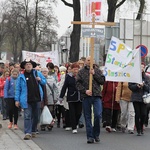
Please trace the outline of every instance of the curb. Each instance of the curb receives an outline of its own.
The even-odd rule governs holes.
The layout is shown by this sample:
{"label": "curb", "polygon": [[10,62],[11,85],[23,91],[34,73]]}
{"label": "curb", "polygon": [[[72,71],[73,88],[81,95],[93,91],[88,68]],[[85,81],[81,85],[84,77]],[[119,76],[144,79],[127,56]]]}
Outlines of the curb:
{"label": "curb", "polygon": [[8,121],[3,121],[0,115],[0,133],[1,131],[0,139],[1,143],[0,145],[0,149],[3,148],[1,149],[14,150],[26,150],[24,149],[33,150],[42,150],[36,143],[31,140],[33,139],[29,140],[23,140],[24,136],[25,136],[23,132],[18,128],[18,130],[8,129],[7,128]]}

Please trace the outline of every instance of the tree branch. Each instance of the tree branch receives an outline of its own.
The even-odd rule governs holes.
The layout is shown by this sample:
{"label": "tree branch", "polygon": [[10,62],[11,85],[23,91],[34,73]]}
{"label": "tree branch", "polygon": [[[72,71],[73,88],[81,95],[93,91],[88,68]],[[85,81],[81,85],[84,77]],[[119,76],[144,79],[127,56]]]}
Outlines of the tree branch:
{"label": "tree branch", "polygon": [[73,4],[71,4],[65,1],[66,0],[61,0],[65,5],[69,7],[73,7]]}
{"label": "tree branch", "polygon": [[127,0],[123,0],[118,4],[117,3],[116,8],[118,8]]}

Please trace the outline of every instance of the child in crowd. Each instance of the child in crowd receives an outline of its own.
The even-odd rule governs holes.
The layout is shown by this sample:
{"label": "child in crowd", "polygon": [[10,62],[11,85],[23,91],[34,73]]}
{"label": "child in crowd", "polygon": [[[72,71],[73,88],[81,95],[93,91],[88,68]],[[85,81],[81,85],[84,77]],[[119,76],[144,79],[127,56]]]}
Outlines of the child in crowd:
{"label": "child in crowd", "polygon": [[11,76],[7,78],[5,83],[4,90],[4,99],[6,99],[7,103],[8,110],[9,120],[10,121],[8,127],[10,129],[12,128],[13,122],[13,115],[14,117],[14,129],[18,129],[17,123],[18,119],[18,109],[15,105],[15,99],[14,101],[15,94],[15,90],[18,74],[19,76],[19,72],[18,69],[13,69],[11,72]]}

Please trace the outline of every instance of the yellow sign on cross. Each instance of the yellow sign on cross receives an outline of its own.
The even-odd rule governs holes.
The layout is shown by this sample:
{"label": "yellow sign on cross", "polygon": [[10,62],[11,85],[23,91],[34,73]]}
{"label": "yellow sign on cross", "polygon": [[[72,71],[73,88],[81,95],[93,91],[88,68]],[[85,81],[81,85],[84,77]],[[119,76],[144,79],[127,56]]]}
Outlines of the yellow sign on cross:
{"label": "yellow sign on cross", "polygon": [[[76,21],[72,21],[71,24],[75,24],[88,25],[92,25],[92,29],[96,28],[95,27],[95,25],[100,25],[109,26],[113,26],[116,24],[113,22],[95,22],[95,3],[92,3],[92,22],[86,22]],[[90,70],[94,69],[93,68],[94,53],[94,37],[91,37],[91,45],[90,58],[91,56],[90,63]],[[92,81],[93,77],[91,73],[90,75],[89,82],[89,90],[92,91]]]}

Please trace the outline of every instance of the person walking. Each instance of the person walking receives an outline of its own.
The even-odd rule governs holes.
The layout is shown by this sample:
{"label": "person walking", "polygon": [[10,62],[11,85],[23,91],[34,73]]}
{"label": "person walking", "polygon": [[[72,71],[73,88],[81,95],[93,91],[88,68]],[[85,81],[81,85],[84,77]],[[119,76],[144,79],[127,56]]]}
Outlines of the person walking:
{"label": "person walking", "polygon": [[4,99],[4,87],[7,77],[11,76],[10,75],[10,73],[9,69],[5,69],[1,77],[0,78],[0,100],[2,105],[1,106],[1,112],[3,116],[3,120],[9,119],[8,118],[7,103],[6,99]]}
{"label": "person walking", "polygon": [[15,130],[18,129],[17,123],[18,119],[18,107],[15,106],[15,101],[14,99],[15,95],[15,91],[17,78],[19,74],[19,70],[17,69],[13,69],[11,72],[11,76],[7,78],[4,86],[4,99],[6,99],[7,103],[8,113],[9,117],[9,121],[10,121],[8,125],[8,128],[11,129],[13,124],[13,116],[14,118],[14,128]]}
{"label": "person walking", "polygon": [[[65,109],[67,111],[64,106],[66,106],[67,105],[68,107],[68,103],[66,101],[66,96],[64,96],[64,99],[62,103],[59,102],[59,100],[56,104],[56,106],[57,110],[56,108],[57,121],[57,125],[58,129],[60,127],[61,117],[62,119],[63,127],[66,128],[65,115]],[[61,66],[60,68],[59,66],[60,74],[60,82],[57,83],[57,84],[59,91],[59,96],[61,91],[61,90],[64,84],[64,80],[65,82],[67,68],[65,66]]]}
{"label": "person walking", "polygon": [[[48,75],[48,69],[46,68],[42,68],[41,71],[43,75],[46,79],[47,82],[46,82],[47,100],[48,100],[47,105],[52,115],[53,119],[52,123],[50,123],[47,127],[47,129],[51,131],[53,127],[53,125],[55,121],[55,115],[56,117],[55,110],[55,104],[58,100],[58,93],[59,95],[58,87],[55,80],[53,76]],[[42,127],[43,129],[44,131],[44,127]]]}
{"label": "person walking", "polygon": [[[91,58],[90,56],[86,58],[85,66],[78,72],[76,79],[76,86],[77,88],[80,92],[82,101],[83,111],[85,119],[86,129],[87,139],[87,143],[94,143],[94,139],[96,143],[100,141],[99,134],[100,136],[100,121],[102,114],[102,108],[101,93],[101,89],[100,85],[103,85],[105,81],[105,77],[103,76],[101,71],[96,67],[96,68],[94,67],[91,71],[90,68],[90,64]],[[91,73],[93,76],[92,87],[92,91],[89,90],[89,77]],[[94,118],[94,122],[92,126],[92,105],[93,106]]]}
{"label": "person walking", "polygon": [[79,66],[78,63],[73,63],[71,66],[72,71],[70,72],[72,73],[67,74],[65,80],[64,84],[61,90],[59,99],[60,99],[61,103],[65,95],[65,94],[67,90],[67,100],[69,107],[69,112],[71,125],[72,129],[72,133],[75,134],[77,133],[77,127],[82,110],[82,104],[80,99],[80,95],[79,92],[76,87],[76,77],[79,70]]}
{"label": "person walking", "polygon": [[138,84],[139,83],[133,83],[129,82],[128,86],[129,88],[132,92],[131,96],[131,100],[133,103],[134,108],[135,112],[135,124],[137,132],[137,136],[140,136],[144,134],[143,130],[143,126],[145,122],[146,112],[146,105],[143,101],[143,96],[145,93],[146,91],[148,94],[149,90],[149,79],[146,75],[144,71],[145,64],[144,66],[143,62],[141,65],[142,77],[142,83]]}
{"label": "person walking", "polygon": [[36,67],[36,63],[30,59],[25,59],[20,65],[21,68],[24,69],[24,73],[21,73],[18,78],[17,80],[15,98],[15,103],[18,108],[21,104],[21,106],[24,110],[24,131],[25,135],[24,140],[30,140],[32,135],[32,137],[36,137],[36,133],[38,121],[38,112],[40,107],[40,103],[43,99],[43,93],[42,86],[40,85],[44,85],[46,84],[46,80],[42,73],[34,69],[32,69]]}
{"label": "person walking", "polygon": [[118,82],[106,81],[104,84],[102,92],[102,96],[103,108],[103,121],[105,121],[106,127],[105,126],[106,131],[111,132],[116,132],[117,124],[118,116],[120,108],[119,104],[115,101],[116,92],[116,88],[118,84]]}
{"label": "person walking", "polygon": [[127,128],[127,129],[130,134],[134,134],[135,116],[134,108],[133,106],[133,102],[131,102],[131,93],[132,93],[130,89],[128,87],[128,82],[119,82],[116,90],[116,98],[115,100],[120,104],[121,112],[120,122],[121,124],[121,129],[123,133],[126,131],[126,126]]}

